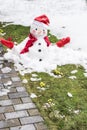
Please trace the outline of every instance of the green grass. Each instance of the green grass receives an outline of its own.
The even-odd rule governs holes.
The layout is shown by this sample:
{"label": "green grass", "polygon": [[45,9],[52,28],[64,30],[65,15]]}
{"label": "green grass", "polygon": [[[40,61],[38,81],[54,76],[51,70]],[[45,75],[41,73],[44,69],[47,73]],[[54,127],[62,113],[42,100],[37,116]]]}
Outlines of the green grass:
{"label": "green grass", "polygon": [[[87,78],[84,77],[83,72],[84,74],[84,70],[82,67],[78,67],[75,65],[67,65],[63,66],[58,66],[58,68],[63,74],[61,78],[55,78],[45,73],[35,73],[39,76],[38,77],[42,79],[41,81],[37,82],[33,82],[29,79],[33,76],[31,75],[26,75],[23,77],[21,78],[25,78],[28,80],[28,84],[26,87],[29,93],[35,93],[37,96],[37,98],[33,99],[39,109],[50,129],[51,130],[86,130],[87,128]],[[40,82],[46,83],[44,88],[47,90],[43,91],[42,89],[42,91],[38,89],[38,85],[40,88]],[[72,69],[73,70],[77,70],[79,71],[75,74],[71,74]],[[69,97],[67,94],[69,91],[73,96],[74,97]],[[76,75],[76,79],[70,79],[69,77],[74,75],[75,77]],[[80,113],[76,114],[73,112],[78,110],[79,112]],[[50,105],[50,107],[47,106]],[[50,100],[52,101],[49,101]]]}
{"label": "green grass", "polygon": [[[13,40],[11,41],[15,41],[19,43],[25,38],[28,36],[30,27],[25,27],[21,25],[15,25],[7,23],[2,23],[4,24],[0,24],[0,29],[3,29],[3,32],[7,33],[4,35],[5,40],[6,39],[10,38]],[[6,26],[5,27],[6,24],[10,24]]]}
{"label": "green grass", "polygon": [[[31,74],[27,74],[23,76],[20,76],[22,80],[23,79],[27,79],[28,81],[28,83],[26,85],[24,84],[29,94],[34,93],[37,95],[37,98],[34,98],[33,100],[41,113],[41,114],[45,120],[45,122],[50,130],[87,130],[87,77],[83,76],[85,71],[83,67],[79,65],[65,65],[63,66],[59,66],[54,70],[51,72],[55,73],[53,74],[59,76],[60,74],[60,77],[55,78],[46,73],[40,73],[34,72]],[[25,27],[18,25],[9,25],[5,27],[2,27],[2,23],[0,26],[3,31],[6,32],[5,38],[12,37],[14,40],[15,41],[19,43],[28,35],[29,31],[29,27]],[[48,34],[52,43],[57,41],[58,39],[48,31]],[[37,78],[41,78],[41,80],[39,81],[31,81],[32,74],[37,74]],[[74,79],[68,78],[71,76],[76,76],[76,79]],[[72,94],[72,97],[67,96],[68,92]],[[73,74],[71,73],[73,70],[77,70],[77,72]],[[77,114],[75,113],[76,111],[77,113]]]}

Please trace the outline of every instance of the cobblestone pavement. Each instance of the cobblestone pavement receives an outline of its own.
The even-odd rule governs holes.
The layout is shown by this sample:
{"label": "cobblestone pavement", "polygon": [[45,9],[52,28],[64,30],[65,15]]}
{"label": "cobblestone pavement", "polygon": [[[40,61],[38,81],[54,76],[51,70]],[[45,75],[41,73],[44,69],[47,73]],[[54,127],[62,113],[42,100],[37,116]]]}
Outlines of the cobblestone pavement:
{"label": "cobblestone pavement", "polygon": [[[47,130],[47,128],[44,123],[44,121],[35,105],[32,101],[30,97],[25,88],[24,88],[22,83],[15,70],[11,65],[11,64],[6,61],[3,60],[3,53],[2,55],[0,50],[0,130]],[[3,71],[4,70],[2,69],[7,67],[11,67],[12,70],[11,71],[7,73]],[[8,82],[8,86],[7,84]]]}

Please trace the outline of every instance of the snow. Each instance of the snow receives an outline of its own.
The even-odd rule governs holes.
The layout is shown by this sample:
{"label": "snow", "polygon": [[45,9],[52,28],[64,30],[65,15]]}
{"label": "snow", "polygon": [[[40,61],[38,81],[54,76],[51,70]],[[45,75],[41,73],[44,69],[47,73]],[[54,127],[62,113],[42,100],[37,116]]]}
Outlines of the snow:
{"label": "snow", "polygon": [[71,93],[69,92],[67,93],[68,97],[73,97]]}
{"label": "snow", "polygon": [[76,79],[76,76],[69,76],[70,79]]}
{"label": "snow", "polygon": [[12,69],[9,67],[5,67],[0,70],[4,73],[9,73]]}
{"label": "snow", "polygon": [[26,84],[27,83],[28,83],[27,79],[23,79],[23,81],[22,82]]}
{"label": "snow", "polygon": [[40,78],[30,78],[31,81],[40,81],[42,79]]}
{"label": "snow", "polygon": [[11,50],[8,50],[9,54],[4,57],[8,59],[11,54],[15,64],[16,70],[20,71],[20,72],[23,76],[25,73],[29,73],[35,70],[41,72],[39,71],[49,72],[56,67],[56,64],[60,65],[69,64],[82,64],[87,71],[87,40],[86,42],[87,36],[87,13],[86,0],[72,0],[74,1],[66,0],[54,0],[56,1],[48,0],[5,0],[7,1],[0,0],[0,21],[5,22],[12,22],[15,24],[20,24],[26,26],[27,26],[31,25],[34,18],[40,15],[45,14],[49,17],[50,21],[50,25],[49,28],[51,31],[51,33],[55,35],[59,38],[70,36],[71,40],[70,44],[68,44],[63,48],[56,48],[52,46],[55,49],[51,49],[56,51],[57,52],[56,55],[57,59],[54,60],[59,62],[55,63],[57,62],[51,63],[50,67],[45,61],[41,66],[35,60],[34,63],[34,67],[32,71],[32,68],[27,68],[19,63],[19,61],[22,61],[24,63],[28,63],[30,67],[31,65],[24,59],[27,59],[28,55],[24,54],[25,55],[21,57],[19,54],[19,52],[23,47],[27,40],[27,37],[19,46],[15,46],[15,48]]}
{"label": "snow", "polygon": [[73,70],[72,72],[71,70],[71,74],[74,74],[78,72],[77,70]]}
{"label": "snow", "polygon": [[31,98],[37,98],[36,94],[32,93],[30,95]]}
{"label": "snow", "polygon": [[80,112],[80,110],[74,110],[75,115],[76,114],[79,114]]}
{"label": "snow", "polygon": [[9,92],[11,91],[7,89],[1,89],[0,92],[0,96],[7,95],[8,91]]}
{"label": "snow", "polygon": [[11,86],[12,85],[12,81],[7,81],[9,82],[4,83],[5,88],[7,86]]}
{"label": "snow", "polygon": [[84,76],[87,77],[87,73],[84,73]]}

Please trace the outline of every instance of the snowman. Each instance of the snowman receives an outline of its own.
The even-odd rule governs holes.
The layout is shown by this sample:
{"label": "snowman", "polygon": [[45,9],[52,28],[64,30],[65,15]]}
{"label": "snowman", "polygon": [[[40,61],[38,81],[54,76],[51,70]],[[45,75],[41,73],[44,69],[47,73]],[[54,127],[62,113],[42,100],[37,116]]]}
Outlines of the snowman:
{"label": "snowman", "polygon": [[52,69],[52,67],[55,68],[56,66],[57,65],[52,63],[55,61],[59,59],[55,59],[56,56],[57,58],[59,53],[54,53],[56,52],[54,51],[58,52],[58,50],[59,48],[64,46],[66,44],[70,42],[70,38],[69,37],[65,38],[64,38],[59,41],[53,46],[50,41],[47,35],[47,33],[48,27],[50,23],[49,19],[46,15],[42,15],[37,17],[36,17],[33,22],[30,28],[30,32],[29,37],[24,40],[23,42],[16,46],[15,46],[13,42],[5,40],[6,39],[1,39],[1,43],[11,49],[8,54],[7,53],[4,57],[7,59],[11,59],[16,62],[18,63],[18,62],[26,68],[28,68],[28,67],[37,71],[39,67],[42,71],[42,68],[46,68],[45,69],[49,67]]}
{"label": "snowman", "polygon": [[[27,56],[26,61],[24,60],[22,60],[22,64],[26,66],[27,67],[29,66],[37,68],[38,66],[39,68],[44,67],[48,67],[49,65],[52,69],[51,62],[53,62],[53,60],[55,56],[55,49],[52,48],[54,48],[51,43],[47,35],[47,33],[48,27],[50,22],[47,16],[46,15],[42,15],[40,16],[35,18],[30,28],[30,32],[29,39],[26,44],[24,48],[22,49],[20,53],[22,58],[25,58],[25,54]],[[59,41],[55,44],[56,48],[58,48],[63,46],[69,42],[70,40],[70,38],[68,37],[66,38],[64,38]],[[58,49],[57,50],[58,52]],[[27,64],[28,63],[30,64]],[[37,64],[37,67],[36,66]]]}
{"label": "snowman", "polygon": [[41,15],[43,16],[36,17],[33,22],[30,28],[30,32],[29,39],[27,42],[25,46],[20,53],[20,54],[24,54],[24,53],[28,52],[28,56],[30,59],[34,59],[34,62],[36,59],[36,62],[42,62],[44,61],[46,57],[45,55],[48,55],[49,50],[48,48],[50,45],[51,44],[47,36],[47,25],[49,24],[49,20],[47,16],[45,15]]}

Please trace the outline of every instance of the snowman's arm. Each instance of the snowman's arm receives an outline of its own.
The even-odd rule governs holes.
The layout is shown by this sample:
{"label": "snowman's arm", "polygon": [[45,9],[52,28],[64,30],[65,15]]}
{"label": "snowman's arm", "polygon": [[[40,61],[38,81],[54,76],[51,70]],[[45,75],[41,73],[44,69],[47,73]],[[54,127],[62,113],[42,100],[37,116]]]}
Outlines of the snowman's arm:
{"label": "snowman's arm", "polygon": [[6,40],[2,38],[0,38],[0,43],[5,46],[11,49],[14,47],[14,42],[7,40]]}
{"label": "snowman's arm", "polygon": [[31,40],[32,39],[28,40],[25,46],[21,51],[20,54],[21,54],[25,53],[29,51],[29,47],[31,47],[33,45]]}
{"label": "snowman's arm", "polygon": [[67,38],[63,38],[56,43],[56,44],[58,47],[62,47],[68,43],[70,42],[70,37],[65,37]]}

